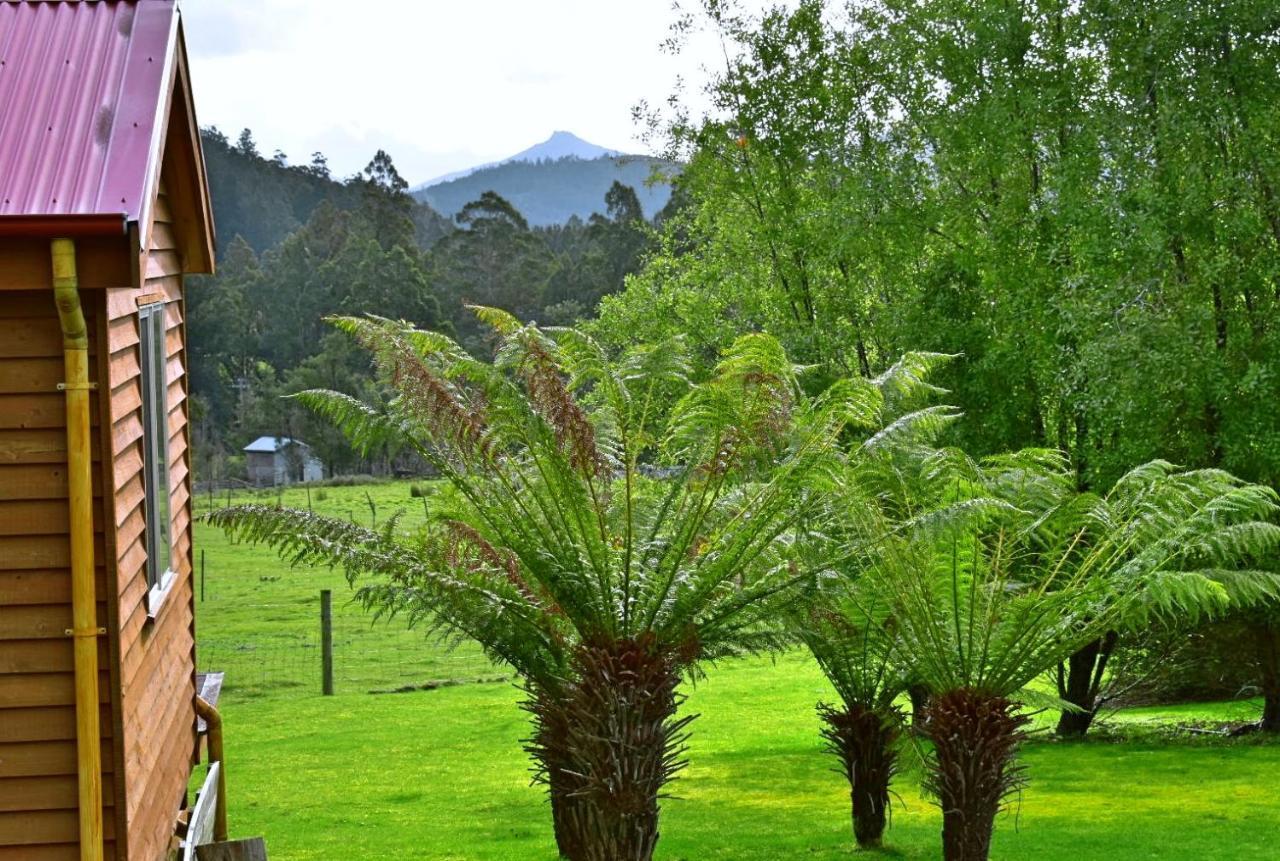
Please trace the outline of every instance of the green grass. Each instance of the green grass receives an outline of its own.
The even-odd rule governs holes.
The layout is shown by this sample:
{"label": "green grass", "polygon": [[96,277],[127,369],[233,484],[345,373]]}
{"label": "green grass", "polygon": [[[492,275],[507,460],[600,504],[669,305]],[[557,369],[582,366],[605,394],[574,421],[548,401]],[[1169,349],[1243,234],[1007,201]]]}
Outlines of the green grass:
{"label": "green grass", "polygon": [[[369,626],[339,574],[289,571],[264,550],[228,544],[220,534],[200,525],[196,537],[208,556],[207,598],[198,609],[199,641],[298,644],[315,633],[319,588],[334,588],[339,630],[352,641],[339,652],[339,696],[318,696],[318,676],[304,674],[298,684],[284,684],[276,671],[253,675],[269,648],[212,652],[229,674],[224,707],[231,825],[234,835],[265,835],[273,861],[312,859],[439,859],[553,861],[549,816],[541,792],[529,786],[529,765],[519,746],[527,725],[513,684],[469,685],[374,697],[361,692],[396,678],[424,681],[488,667],[473,650],[449,657],[398,622]],[[1167,859],[1246,859],[1274,857],[1280,817],[1273,786],[1280,771],[1280,745],[1207,739],[1171,742],[1140,730],[1138,740],[1064,744],[1041,739],[1025,746],[1030,783],[1011,813],[1000,820],[992,856],[997,859]],[[819,745],[814,704],[831,692],[813,664],[798,654],[719,665],[689,693],[688,708],[702,716],[694,724],[689,766],[664,804],[659,858],[676,861],[855,858],[848,830],[847,790]],[[918,793],[918,775],[907,771],[895,784],[899,794],[886,853],[859,857],[938,858],[940,813]],[[1115,716],[1119,727],[1253,717],[1256,703],[1230,703],[1137,709]],[[315,509],[370,522],[363,488],[330,488]],[[421,501],[410,497],[407,482],[370,487],[382,518],[397,506],[421,518]],[[284,502],[305,506],[305,495],[291,490]]]}
{"label": "green grass", "polygon": [[[320,680],[320,590],[333,591],[335,674],[339,691],[366,692],[452,679],[472,679],[505,673],[488,662],[477,647],[467,644],[452,650],[442,649],[400,623],[376,625],[355,601],[343,574],[326,570],[292,569],[267,550],[231,543],[221,531],[196,523],[198,667],[226,672],[225,696],[232,701],[280,693],[319,692]],[[379,526],[400,511],[403,531],[422,525],[425,515],[422,499],[410,496],[411,482],[393,482],[369,486],[233,493],[231,503],[282,504],[306,510],[309,504],[316,513],[370,525],[376,523],[366,495],[373,500]],[[228,504],[225,492],[212,498],[201,494],[196,501],[197,515]],[[203,556],[204,578],[203,599],[199,582]]]}

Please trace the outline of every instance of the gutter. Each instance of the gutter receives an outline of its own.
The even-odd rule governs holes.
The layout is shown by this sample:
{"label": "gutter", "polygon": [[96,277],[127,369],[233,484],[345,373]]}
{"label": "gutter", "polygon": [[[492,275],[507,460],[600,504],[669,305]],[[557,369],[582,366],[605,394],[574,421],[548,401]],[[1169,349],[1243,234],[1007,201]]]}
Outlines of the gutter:
{"label": "gutter", "polygon": [[79,237],[121,237],[126,235],[126,216],[122,214],[99,214],[25,215],[0,215],[0,237],[48,238],[53,239],[70,236]]}
{"label": "gutter", "polygon": [[103,838],[101,744],[98,675],[98,637],[107,633],[97,623],[95,578],[90,409],[90,389],[97,387],[89,382],[88,334],[79,294],[74,241],[67,238],[54,238],[51,243],[53,290],[63,335],[65,382],[58,387],[65,392],[73,627],[64,632],[73,638],[77,752],[80,861],[103,861]]}

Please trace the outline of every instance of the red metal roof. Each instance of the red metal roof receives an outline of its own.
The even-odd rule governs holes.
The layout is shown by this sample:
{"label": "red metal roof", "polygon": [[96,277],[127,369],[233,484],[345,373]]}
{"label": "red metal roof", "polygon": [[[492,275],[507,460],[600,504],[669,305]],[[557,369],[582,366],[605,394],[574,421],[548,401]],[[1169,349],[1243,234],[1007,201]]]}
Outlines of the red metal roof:
{"label": "red metal roof", "polygon": [[45,2],[0,0],[0,217],[118,215],[145,223],[159,174],[165,119],[178,42],[178,16],[174,0],[102,0],[98,2]]}

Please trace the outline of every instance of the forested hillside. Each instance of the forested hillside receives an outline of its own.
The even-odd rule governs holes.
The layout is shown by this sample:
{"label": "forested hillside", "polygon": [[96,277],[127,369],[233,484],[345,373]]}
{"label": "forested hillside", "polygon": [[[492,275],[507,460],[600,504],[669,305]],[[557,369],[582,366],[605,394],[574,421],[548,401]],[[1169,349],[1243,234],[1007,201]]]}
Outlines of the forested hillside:
{"label": "forested hillside", "polygon": [[585,159],[570,157],[534,161],[514,160],[482,168],[462,177],[413,191],[415,197],[442,212],[455,212],[485,191],[495,191],[513,204],[533,226],[561,225],[574,217],[585,219],[598,210],[603,196],[615,182],[633,187],[646,216],[652,218],[666,205],[672,191],[668,180],[649,183],[652,178],[669,177],[677,169],[673,163],[641,156],[622,156]]}
{"label": "forested hillside", "polygon": [[589,216],[546,227],[532,226],[516,205],[485,188],[445,217],[411,197],[390,156],[380,150],[362,173],[341,180],[332,176],[321,153],[305,165],[291,166],[281,154],[264,158],[247,129],[234,144],[216,130],[205,130],[204,141],[219,242],[218,275],[193,280],[190,293],[191,373],[200,480],[238,477],[240,446],[260,435],[296,436],[312,444],[332,471],[386,469],[387,462],[360,462],[336,433],[283,396],[312,387],[335,388],[354,395],[371,394],[367,358],[324,322],[326,315],[374,313],[456,333],[479,354],[488,349],[465,303],[495,305],[543,323],[567,323],[589,312],[602,296],[620,289],[626,276],[637,269],[654,236],[635,188],[617,183],[602,190]]}
{"label": "forested hillside", "polygon": [[[216,128],[207,128],[201,133],[218,237],[224,252],[232,238],[240,236],[258,253],[270,249],[307,222],[315,208],[325,201],[343,210],[354,209],[360,202],[359,185],[350,178],[334,178],[323,153],[313,153],[306,164],[293,164],[278,150],[270,158],[261,154],[250,130],[244,129],[234,143]],[[419,243],[428,244],[450,230],[449,220],[426,205],[413,207],[411,213]]]}

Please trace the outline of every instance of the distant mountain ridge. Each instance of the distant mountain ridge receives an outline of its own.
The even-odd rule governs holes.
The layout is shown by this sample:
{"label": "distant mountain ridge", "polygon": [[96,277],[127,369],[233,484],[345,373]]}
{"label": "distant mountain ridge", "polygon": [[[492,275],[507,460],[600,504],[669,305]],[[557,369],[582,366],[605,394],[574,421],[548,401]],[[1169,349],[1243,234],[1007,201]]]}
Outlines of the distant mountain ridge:
{"label": "distant mountain ridge", "polygon": [[552,133],[548,139],[502,160],[487,163],[438,176],[416,187],[415,192],[437,185],[465,177],[476,172],[511,162],[521,161],[534,162],[545,160],[556,160],[567,157],[589,160],[604,157],[623,156],[622,152],[610,149],[588,142],[568,131],[558,130]]}
{"label": "distant mountain ridge", "polygon": [[[505,160],[438,178],[413,190],[412,196],[448,217],[457,213],[468,203],[477,199],[486,191],[494,191],[512,203],[532,226],[548,226],[566,223],[575,217],[586,221],[593,213],[604,211],[604,196],[615,181],[632,187],[636,192],[646,217],[651,219],[665,206],[670,196],[669,177],[678,171],[677,165],[647,156],[627,155],[587,142],[569,132],[557,131],[546,140]],[[650,183],[655,174],[669,179]]]}

